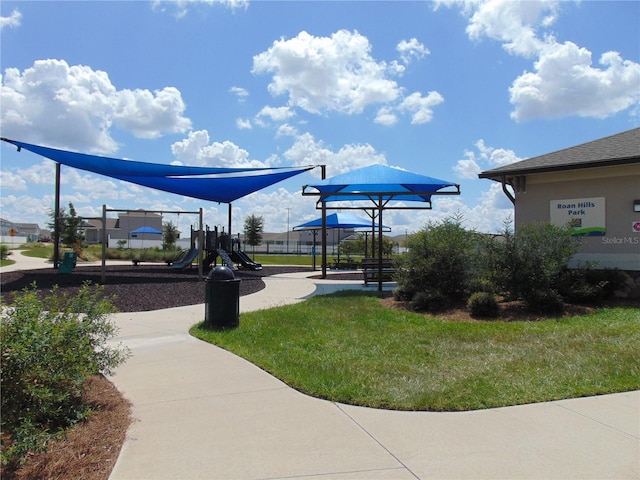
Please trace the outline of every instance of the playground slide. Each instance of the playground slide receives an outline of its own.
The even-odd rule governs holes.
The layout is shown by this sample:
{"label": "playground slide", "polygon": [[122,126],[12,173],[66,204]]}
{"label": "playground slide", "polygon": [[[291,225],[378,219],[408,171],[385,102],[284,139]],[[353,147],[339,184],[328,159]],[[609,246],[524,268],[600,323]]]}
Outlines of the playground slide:
{"label": "playground slide", "polygon": [[209,252],[204,260],[203,265],[203,266],[208,267],[216,260],[217,254],[216,252]]}
{"label": "playground slide", "polygon": [[262,264],[252,261],[246,253],[242,251],[232,251],[231,254],[231,258],[236,262],[238,262],[244,267],[255,271],[262,270]]}
{"label": "playground slide", "polygon": [[176,261],[172,264],[172,268],[179,269],[183,269],[191,265],[195,259],[198,253],[198,248],[192,248],[180,261]]}

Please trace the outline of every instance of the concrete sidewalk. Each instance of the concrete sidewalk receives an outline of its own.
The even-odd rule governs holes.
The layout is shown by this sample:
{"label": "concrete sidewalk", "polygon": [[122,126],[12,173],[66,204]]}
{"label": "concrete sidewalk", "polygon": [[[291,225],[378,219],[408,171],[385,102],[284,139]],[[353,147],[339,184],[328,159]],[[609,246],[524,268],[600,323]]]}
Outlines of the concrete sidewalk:
{"label": "concrete sidewalk", "polygon": [[[120,339],[132,349],[134,355],[111,379],[132,403],[135,418],[110,479],[398,479],[501,478],[510,479],[637,479],[640,475],[640,392],[628,393],[463,413],[393,412],[343,405],[304,396],[250,363],[230,353],[188,336],[187,329],[204,318],[204,305],[149,312],[119,314],[116,320],[121,329]],[[312,295],[347,288],[363,289],[362,282],[337,282],[306,279],[307,274],[286,274],[265,278],[267,286],[263,291],[240,298],[241,312],[298,302]]]}
{"label": "concrete sidewalk", "polygon": [[[133,423],[110,479],[355,479],[640,479],[640,392],[635,392],[462,413],[395,412],[349,406],[311,398],[299,393],[240,357],[188,336],[188,328],[204,319],[204,304],[156,311],[118,314],[114,318],[120,329],[119,340],[131,348],[133,355],[111,380],[133,402]],[[267,288],[239,300],[243,312],[301,301],[310,296],[347,288],[364,289],[362,282],[339,282],[307,279],[307,274],[287,274],[264,278]],[[51,267],[45,260],[15,255],[20,264],[0,268],[0,273],[13,270]]]}

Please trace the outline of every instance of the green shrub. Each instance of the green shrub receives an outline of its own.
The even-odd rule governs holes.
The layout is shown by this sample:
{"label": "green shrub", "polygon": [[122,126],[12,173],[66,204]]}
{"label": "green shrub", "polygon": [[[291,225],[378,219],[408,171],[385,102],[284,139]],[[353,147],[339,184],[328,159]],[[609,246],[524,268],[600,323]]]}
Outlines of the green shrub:
{"label": "green shrub", "polygon": [[586,279],[589,284],[599,286],[603,298],[609,298],[613,296],[615,291],[620,290],[624,290],[626,284],[631,278],[628,273],[618,269],[590,269],[585,272]]}
{"label": "green shrub", "polygon": [[421,291],[415,294],[415,295],[411,301],[411,307],[414,311],[436,313],[441,312],[450,307],[451,303],[448,297],[444,294],[437,290],[431,291]]}
{"label": "green shrub", "polygon": [[0,371],[2,390],[1,402],[2,414],[2,463],[9,464],[20,461],[27,452],[42,449],[48,438],[59,433],[85,416],[88,408],[82,401],[82,387],[86,378],[100,372],[109,374],[127,358],[129,352],[121,346],[113,347],[106,344],[117,332],[115,325],[109,321],[109,315],[115,311],[113,304],[105,298],[102,286],[93,288],[88,283],[83,285],[76,296],[59,293],[56,287],[46,299],[39,299],[35,286],[16,295],[11,305],[5,307],[0,325],[1,359]]}
{"label": "green shrub", "polygon": [[473,231],[465,230],[462,226],[462,219],[459,215],[439,222],[429,223],[423,230],[412,235],[409,239],[409,251],[407,255],[402,257],[402,264],[396,275],[397,285],[407,291],[424,292],[432,292],[437,290],[450,304],[465,298],[469,292],[469,286],[478,272],[476,261],[479,244],[479,234]]}
{"label": "green shrub", "polygon": [[552,289],[543,289],[539,290],[533,290],[525,294],[523,298],[528,310],[536,313],[553,314],[561,313],[563,309],[563,300],[561,295]]}
{"label": "green shrub", "polygon": [[495,318],[499,315],[499,306],[495,296],[491,293],[484,291],[474,293],[470,296],[467,302],[467,307],[472,317]]}
{"label": "green shrub", "polygon": [[485,277],[495,284],[498,291],[514,299],[524,300],[532,309],[537,309],[538,300],[553,303],[559,292],[569,291],[570,286],[564,282],[568,280],[563,274],[571,257],[577,252],[580,246],[578,239],[572,236],[570,229],[542,223],[522,225],[514,234],[508,224],[499,238],[486,238],[482,245],[480,259]]}
{"label": "green shrub", "polygon": [[5,260],[12,253],[7,245],[1,244],[0,245],[0,259]]}
{"label": "green shrub", "polygon": [[607,281],[598,277],[598,275],[593,275],[591,269],[579,268],[572,269],[566,268],[560,274],[558,285],[558,292],[568,303],[585,303],[596,304],[603,300],[606,296]]}
{"label": "green shrub", "polygon": [[402,285],[397,287],[393,292],[393,298],[397,301],[411,301],[416,293],[414,289],[406,285]]}

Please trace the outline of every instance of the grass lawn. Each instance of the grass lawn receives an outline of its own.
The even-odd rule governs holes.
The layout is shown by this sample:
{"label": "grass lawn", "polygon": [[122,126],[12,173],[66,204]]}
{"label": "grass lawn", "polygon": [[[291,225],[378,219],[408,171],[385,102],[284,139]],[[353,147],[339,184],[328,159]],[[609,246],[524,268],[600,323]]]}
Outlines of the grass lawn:
{"label": "grass lawn", "polygon": [[2,267],[10,265],[15,264],[15,262],[14,260],[4,259],[0,259],[0,267]]}
{"label": "grass lawn", "polygon": [[24,244],[19,248],[24,249],[22,255],[30,257],[43,258],[50,258],[53,254],[53,244]]}
{"label": "grass lawn", "polygon": [[[255,254],[255,262],[260,263],[263,265],[284,265],[307,266],[312,266],[313,256],[309,255],[287,255]],[[317,266],[321,264],[321,258],[318,254],[316,257]],[[252,260],[254,257],[249,250],[244,250]]]}
{"label": "grass lawn", "polygon": [[640,389],[640,310],[636,308],[607,308],[587,316],[527,322],[477,322],[447,321],[384,307],[374,295],[360,292],[341,292],[333,295],[314,297],[301,303],[241,315],[239,329],[225,331],[211,331],[199,324],[190,329],[193,335],[242,356],[297,389],[312,396],[344,403],[391,409],[445,411],[471,410]]}

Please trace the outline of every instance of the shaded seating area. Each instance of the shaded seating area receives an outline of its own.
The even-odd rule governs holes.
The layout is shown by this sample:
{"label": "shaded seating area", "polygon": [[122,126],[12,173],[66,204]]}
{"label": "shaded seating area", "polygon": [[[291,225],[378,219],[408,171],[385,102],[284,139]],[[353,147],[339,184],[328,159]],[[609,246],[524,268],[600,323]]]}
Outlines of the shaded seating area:
{"label": "shaded seating area", "polygon": [[[460,194],[460,186],[456,183],[413,173],[397,168],[376,164],[325,179],[312,185],[303,185],[302,196],[317,196],[316,208],[323,211],[321,238],[325,238],[327,226],[326,216],[327,204],[332,204],[332,209],[370,211],[372,222],[378,221],[377,232],[376,238],[378,245],[373,251],[378,255],[376,262],[377,273],[365,276],[366,284],[374,277],[378,285],[378,291],[382,291],[383,280],[393,267],[385,266],[383,255],[382,215],[384,210],[427,210],[432,208],[432,196]],[[323,243],[323,266],[326,258],[326,243]]]}
{"label": "shaded seating area", "polygon": [[362,260],[362,273],[363,271],[364,284],[383,282],[391,282],[396,271],[395,264],[391,258],[382,258],[381,260],[377,258],[367,258]]}

